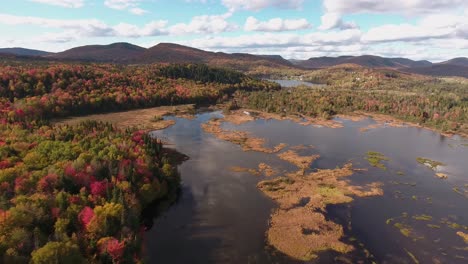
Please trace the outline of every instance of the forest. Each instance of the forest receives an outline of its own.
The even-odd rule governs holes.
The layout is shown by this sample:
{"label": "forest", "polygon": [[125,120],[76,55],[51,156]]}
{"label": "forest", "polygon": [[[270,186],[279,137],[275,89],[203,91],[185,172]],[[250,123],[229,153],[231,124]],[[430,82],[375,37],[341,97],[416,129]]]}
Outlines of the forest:
{"label": "forest", "polygon": [[142,211],[151,204],[174,199],[179,180],[175,159],[159,140],[148,136],[147,131],[118,128],[110,124],[88,121],[75,126],[51,124],[52,119],[57,118],[167,105],[188,104],[204,105],[221,103],[275,113],[314,116],[328,119],[337,114],[358,111],[387,114],[446,132],[468,134],[468,91],[466,82],[413,76],[398,73],[358,68],[333,68],[313,72],[301,73],[305,79],[326,84],[321,86],[283,89],[274,83],[257,79],[235,71],[210,67],[198,64],[167,65],[57,64],[42,63],[0,66],[0,254],[4,263],[137,263],[142,261]]}
{"label": "forest", "polygon": [[236,101],[240,106],[270,112],[285,114],[303,115],[328,119],[337,114],[345,114],[357,111],[390,115],[409,122],[415,123],[444,132],[468,135],[468,83],[462,79],[445,79],[412,75],[391,70],[378,70],[355,66],[340,66],[315,71],[297,72],[305,80],[322,84],[314,87],[304,87],[278,90],[246,92],[240,91],[236,94]]}
{"label": "forest", "polygon": [[75,126],[61,125],[52,125],[51,118],[183,103],[207,104],[225,100],[234,90],[279,89],[276,84],[259,81],[236,72],[210,68],[203,65],[170,65],[127,67],[111,65],[86,65],[56,64],[39,66],[35,65],[5,66],[0,69],[0,252],[3,263],[137,263],[142,261],[142,211],[151,204],[173,200],[179,183],[179,178],[173,151],[168,151],[158,139],[151,138],[146,131],[117,128],[110,124],[88,121]]}

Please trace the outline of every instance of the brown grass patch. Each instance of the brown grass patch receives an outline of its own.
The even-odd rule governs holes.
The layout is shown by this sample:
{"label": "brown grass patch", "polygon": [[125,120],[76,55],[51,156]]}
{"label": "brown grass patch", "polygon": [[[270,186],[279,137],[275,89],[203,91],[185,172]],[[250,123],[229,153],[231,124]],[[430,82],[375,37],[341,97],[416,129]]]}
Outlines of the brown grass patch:
{"label": "brown grass patch", "polygon": [[461,231],[458,231],[456,234],[462,238],[463,238],[464,242],[468,244],[468,233],[465,233]]}
{"label": "brown grass patch", "polygon": [[269,148],[265,147],[266,140],[261,138],[251,137],[248,132],[240,131],[235,131],[225,130],[220,127],[224,119],[213,119],[209,121],[201,125],[201,126],[205,132],[212,134],[221,140],[225,140],[230,142],[241,146],[244,151],[255,151],[267,153],[277,153],[288,145],[283,143],[279,144],[273,148]]}
{"label": "brown grass patch", "polygon": [[264,163],[260,163],[258,166],[259,172],[263,173],[265,176],[269,177],[274,175],[278,173],[278,171],[274,169],[269,165]]}
{"label": "brown grass patch", "polygon": [[355,122],[363,121],[364,120],[368,118],[368,117],[363,115],[357,114],[340,114],[335,116],[342,119],[349,120]]}
{"label": "brown grass patch", "polygon": [[292,150],[289,150],[278,155],[278,157],[283,160],[287,161],[295,165],[303,170],[309,168],[313,161],[314,161],[320,157],[319,155],[303,156],[298,155],[296,151]]}
{"label": "brown grass patch", "polygon": [[267,177],[269,177],[274,175],[278,173],[278,171],[274,169],[269,165],[264,163],[260,163],[258,166],[258,169],[247,168],[236,166],[230,167],[230,170],[236,172],[246,172],[256,176],[264,175]]}
{"label": "brown grass patch", "polygon": [[267,181],[263,181],[258,184],[258,188],[278,203],[279,207],[271,216],[270,228],[267,232],[268,242],[282,252],[296,259],[307,260],[315,258],[320,251],[331,249],[339,252],[346,253],[354,250],[353,246],[340,241],[343,235],[343,227],[333,222],[325,219],[326,205],[352,202],[354,196],[362,197],[380,195],[384,194],[379,183],[373,183],[363,187],[350,185],[348,181],[341,179],[353,174],[352,164],[348,164],[341,168],[330,170],[321,170],[303,176],[299,173],[291,173],[286,176]]}
{"label": "brown grass patch", "polygon": [[254,169],[241,167],[237,166],[233,166],[229,168],[231,169],[230,170],[234,172],[245,172],[258,176],[260,175],[260,172]]}
{"label": "brown grass patch", "polygon": [[91,120],[111,123],[121,128],[132,127],[136,127],[140,129],[151,130],[155,130],[164,129],[175,124],[175,121],[171,120],[155,120],[155,117],[161,117],[167,115],[174,115],[185,118],[192,118],[194,109],[194,105],[182,105],[178,106],[167,106],[120,112],[101,114],[90,115],[81,117],[73,117],[61,120],[58,120],[54,123],[61,124],[67,124],[72,125],[77,124],[86,120]]}
{"label": "brown grass patch", "polygon": [[246,111],[242,111],[238,110],[239,111],[232,111],[226,114],[225,112],[224,117],[224,121],[229,122],[233,124],[238,125],[253,121],[255,120],[255,118],[249,114],[243,113]]}

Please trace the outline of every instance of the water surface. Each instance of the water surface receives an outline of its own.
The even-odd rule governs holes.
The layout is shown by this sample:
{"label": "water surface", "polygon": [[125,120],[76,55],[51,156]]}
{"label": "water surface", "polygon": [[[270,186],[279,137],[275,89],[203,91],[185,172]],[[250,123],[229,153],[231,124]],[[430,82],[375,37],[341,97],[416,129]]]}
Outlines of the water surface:
{"label": "water surface", "polygon": [[[367,172],[357,173],[349,178],[354,185],[378,181],[383,183],[384,195],[379,197],[357,198],[353,203],[328,208],[328,217],[339,223],[352,223],[346,229],[346,239],[367,248],[379,263],[413,263],[408,251],[422,263],[466,263],[468,256],[467,246],[455,232],[460,231],[467,233],[468,217],[466,190],[468,182],[468,147],[464,146],[468,141],[458,138],[447,138],[435,132],[419,128],[409,127],[400,128],[384,127],[361,133],[358,129],[373,123],[370,119],[359,122],[341,120],[346,127],[338,129],[300,125],[291,121],[258,120],[240,125],[224,124],[223,128],[247,131],[258,137],[266,138],[270,147],[284,142],[290,145],[315,145],[314,149],[304,150],[302,154],[321,154],[320,158],[312,164],[312,168],[334,168],[351,161],[357,168],[370,168]],[[146,235],[146,247],[150,263],[292,263],[297,262],[266,246],[265,236],[271,211],[276,205],[256,188],[257,182],[266,178],[243,173],[232,172],[228,169],[233,166],[256,168],[260,162],[264,162],[282,171],[295,171],[295,167],[271,154],[252,152],[243,152],[239,146],[216,138],[201,129],[200,124],[212,118],[221,116],[219,112],[199,114],[192,120],[169,117],[177,122],[174,126],[162,131],[155,131],[154,135],[173,143],[175,148],[189,156],[190,160],[180,166],[182,181],[182,193],[179,201],[155,221],[153,228]],[[416,157],[427,157],[447,164],[440,170],[449,175],[447,180],[438,179],[432,170],[416,162]],[[386,164],[386,170],[371,167],[364,158],[369,150],[381,152],[391,159]],[[412,236],[406,237],[394,225],[398,221],[412,228]],[[315,263],[329,263],[336,254],[324,255]],[[413,216],[423,214],[433,217],[430,221],[415,220]],[[364,255],[353,253],[351,258],[354,262]],[[463,194],[455,193],[453,188],[458,188]],[[428,224],[440,226],[432,229]],[[408,217],[401,217],[406,212]]]}

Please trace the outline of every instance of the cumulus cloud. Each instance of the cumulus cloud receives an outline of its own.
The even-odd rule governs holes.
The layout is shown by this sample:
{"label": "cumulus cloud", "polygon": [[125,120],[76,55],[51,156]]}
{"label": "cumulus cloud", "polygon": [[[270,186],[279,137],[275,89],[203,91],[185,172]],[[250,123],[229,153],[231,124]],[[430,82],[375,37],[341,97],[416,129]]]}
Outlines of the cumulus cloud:
{"label": "cumulus cloud", "polygon": [[64,7],[69,8],[79,8],[83,6],[84,4],[84,0],[30,0],[28,1],[34,2],[51,5]]}
{"label": "cumulus cloud", "polygon": [[339,13],[331,12],[332,13],[327,13],[321,17],[321,24],[319,27],[320,30],[327,30],[335,28],[343,29],[347,29],[358,28],[357,24],[353,22],[344,22],[341,18],[340,14]]}
{"label": "cumulus cloud", "polygon": [[142,15],[146,13],[148,13],[148,11],[137,7],[129,9],[129,12],[136,15]]}
{"label": "cumulus cloud", "polygon": [[241,10],[258,11],[265,8],[270,7],[284,8],[291,9],[299,9],[303,5],[304,0],[222,0],[223,5],[227,7],[228,9],[233,10]]}
{"label": "cumulus cloud", "polygon": [[230,17],[233,14],[229,12],[225,14],[219,15],[209,15],[197,16],[193,17],[190,23],[179,23],[174,25],[169,28],[170,35],[202,34],[211,34],[216,33],[227,32],[232,31],[238,28],[237,25],[228,22],[226,19]]}
{"label": "cumulus cloud", "polygon": [[386,42],[399,41],[412,42],[433,39],[468,38],[468,22],[464,16],[438,14],[434,15],[429,15],[424,17],[416,25],[408,24],[388,24],[372,28],[365,34],[363,36],[362,40],[366,42]]}
{"label": "cumulus cloud", "polygon": [[251,16],[248,17],[244,26],[244,31],[253,31],[272,32],[291,31],[296,30],[307,29],[311,27],[311,24],[305,19],[290,19],[274,18],[267,21],[260,21],[255,18]]}
{"label": "cumulus cloud", "polygon": [[138,7],[141,0],[104,0],[104,5],[112,9],[121,10],[126,10],[133,14],[138,15],[142,15],[146,13],[148,13],[148,11]]}
{"label": "cumulus cloud", "polygon": [[26,25],[37,26],[45,28],[62,29],[64,32],[43,34],[41,40],[49,40],[52,42],[60,42],[71,41],[80,37],[127,37],[134,38],[167,35],[208,34],[218,33],[231,31],[237,29],[237,25],[228,22],[226,19],[230,17],[231,13],[220,15],[206,15],[193,17],[189,23],[179,23],[168,27],[168,21],[164,20],[155,20],[141,26],[122,22],[116,25],[110,25],[98,19],[82,19],[72,20],[54,19],[26,16],[18,16],[0,13],[0,24],[11,25]]}
{"label": "cumulus cloud", "polygon": [[167,21],[163,20],[159,20],[157,21],[153,21],[144,25],[143,27],[139,27],[134,25],[125,23],[121,23],[113,27],[113,31],[116,36],[136,38],[140,37],[151,36],[158,36],[167,34],[167,30],[165,29],[167,25]]}
{"label": "cumulus cloud", "polygon": [[229,37],[211,37],[201,38],[189,41],[181,41],[180,44],[192,46],[206,50],[226,52],[230,53],[234,52],[238,52],[256,54],[276,54],[281,55],[286,58],[303,59],[307,59],[311,57],[327,55],[333,56],[354,54],[359,53],[364,49],[363,45],[359,42],[360,34],[359,30],[354,29],[352,30],[346,30],[339,32],[318,32],[302,35],[291,33],[264,33],[245,36]]}
{"label": "cumulus cloud", "polygon": [[468,1],[464,0],[433,0],[429,1],[415,0],[355,0],[351,1],[347,0],[323,0],[323,4],[325,13],[322,17],[322,24],[319,28],[325,30],[343,27],[342,16],[346,14],[369,13],[390,13],[412,15],[416,15],[438,13],[442,11],[458,8],[468,7]]}
{"label": "cumulus cloud", "polygon": [[17,16],[6,14],[0,14],[0,23],[8,25],[33,25],[46,28],[62,29],[64,31],[60,33],[47,33],[42,36],[42,40],[50,39],[53,42],[59,40],[63,42],[67,40],[69,41],[81,37],[131,37],[154,36],[167,34],[166,29],[167,21],[157,20],[159,21],[153,21],[141,27],[125,23],[121,23],[115,26],[111,26],[99,20],[95,19],[64,20],[22,16]]}
{"label": "cumulus cloud", "polygon": [[428,1],[422,0],[355,0],[351,1],[347,0],[323,0],[324,7],[327,13],[333,12],[341,14],[368,13],[405,13],[412,14],[435,13],[445,10],[463,6],[468,6],[468,2],[465,0],[432,0]]}
{"label": "cumulus cloud", "polygon": [[338,45],[345,46],[359,43],[361,35],[360,30],[352,29],[339,32],[315,32],[302,35],[290,33],[284,33],[278,34],[268,33],[249,35],[244,35],[232,37],[208,37],[191,40],[185,44],[200,48],[217,49],[237,49],[248,48],[252,49],[256,48],[260,49],[286,47],[309,47],[327,45]]}

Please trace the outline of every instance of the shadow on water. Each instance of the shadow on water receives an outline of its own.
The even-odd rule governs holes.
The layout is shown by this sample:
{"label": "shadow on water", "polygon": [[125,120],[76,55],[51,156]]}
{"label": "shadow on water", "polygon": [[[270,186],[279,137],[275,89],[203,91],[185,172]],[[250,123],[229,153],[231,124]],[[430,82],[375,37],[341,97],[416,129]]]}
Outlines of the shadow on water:
{"label": "shadow on water", "polygon": [[[208,262],[215,262],[215,255],[214,251],[220,248],[222,244],[220,239],[215,237],[210,237],[209,235],[201,236],[193,235],[197,233],[207,233],[216,231],[216,227],[204,227],[200,226],[200,219],[197,219],[196,214],[193,209],[195,206],[195,201],[189,188],[184,187],[181,191],[182,196],[179,198],[178,203],[174,204],[168,211],[159,216],[155,221],[154,225],[147,233],[145,249],[149,263],[201,263],[201,259]],[[179,207],[192,208],[192,210],[180,210]],[[150,239],[153,237],[162,237],[171,239]],[[198,260],[193,257],[197,256]]]}

